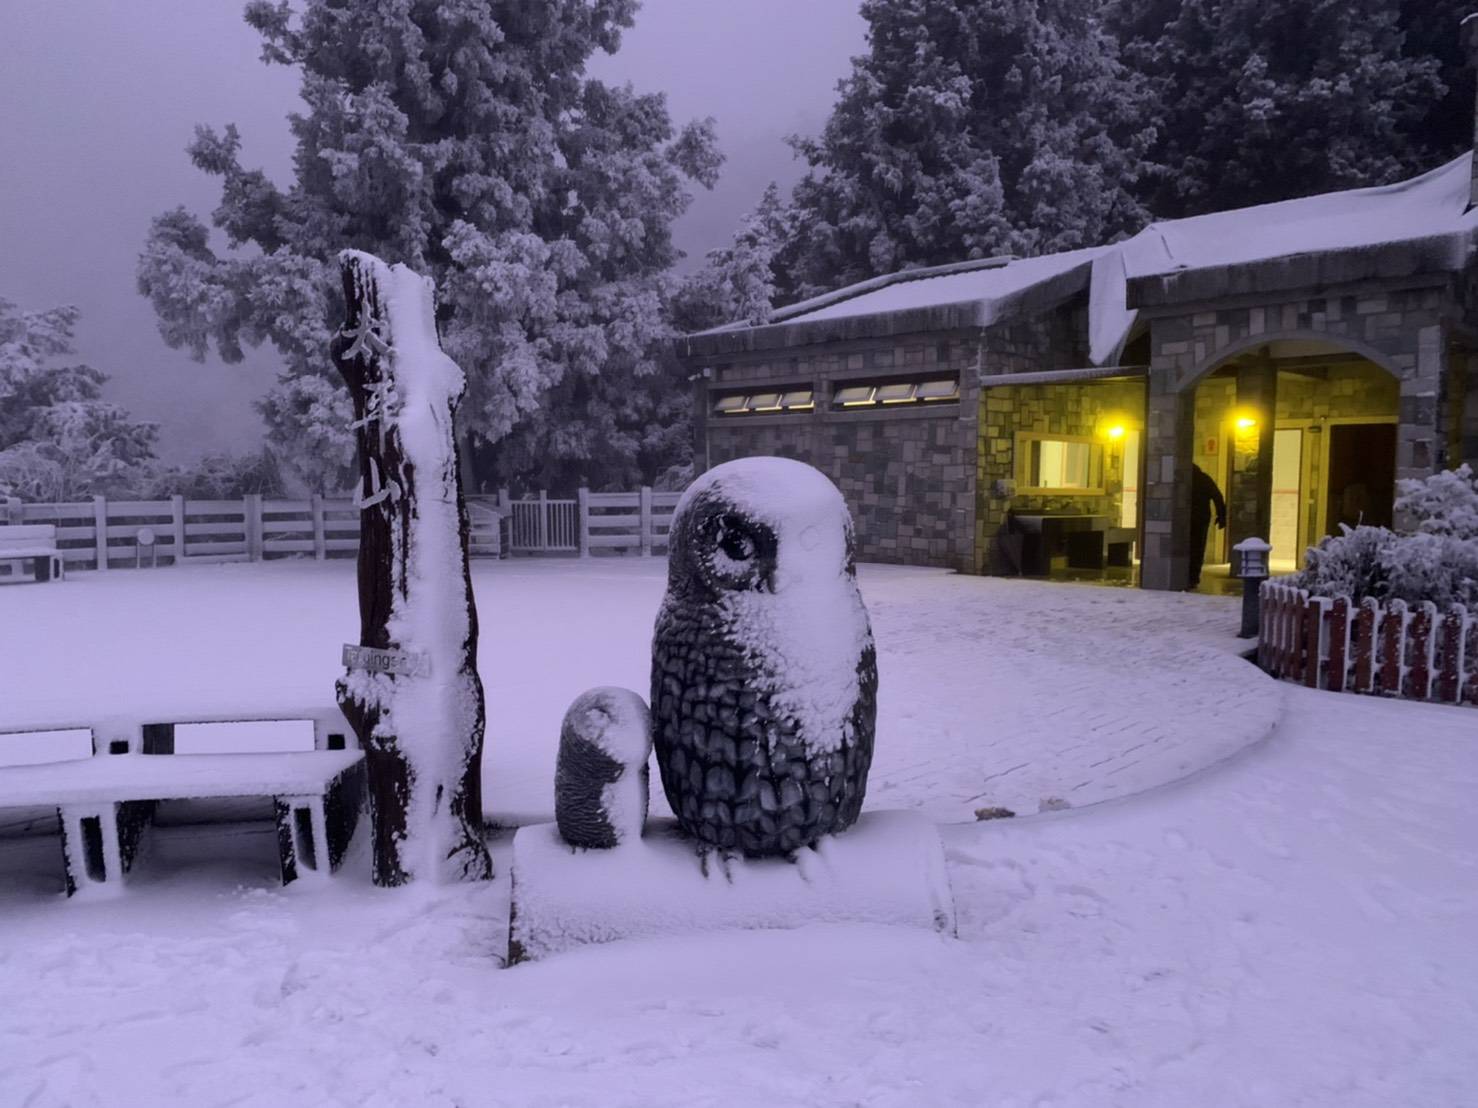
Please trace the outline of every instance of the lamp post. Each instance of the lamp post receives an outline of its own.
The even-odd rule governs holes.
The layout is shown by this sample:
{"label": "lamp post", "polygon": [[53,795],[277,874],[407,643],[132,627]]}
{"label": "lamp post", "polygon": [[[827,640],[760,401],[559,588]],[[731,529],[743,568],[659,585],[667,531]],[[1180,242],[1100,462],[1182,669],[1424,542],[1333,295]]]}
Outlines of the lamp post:
{"label": "lamp post", "polygon": [[1239,555],[1238,576],[1243,580],[1243,600],[1240,638],[1256,638],[1260,632],[1260,607],[1259,600],[1261,583],[1269,576],[1269,544],[1254,535],[1234,545],[1233,550]]}

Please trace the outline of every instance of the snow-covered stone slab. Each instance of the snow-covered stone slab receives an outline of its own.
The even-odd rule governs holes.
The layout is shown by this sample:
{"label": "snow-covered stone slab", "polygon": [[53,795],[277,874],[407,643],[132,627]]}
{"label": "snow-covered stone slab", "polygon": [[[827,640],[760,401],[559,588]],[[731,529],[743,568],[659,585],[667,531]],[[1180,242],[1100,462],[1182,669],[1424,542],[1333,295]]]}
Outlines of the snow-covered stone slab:
{"label": "snow-covered stone slab", "polygon": [[816,922],[855,922],[919,927],[954,934],[955,914],[941,841],[934,825],[914,812],[866,812],[846,834],[825,837],[789,858],[747,859],[695,853],[693,840],[684,837],[671,820],[648,820],[645,837],[608,850],[575,849],[564,843],[554,823],[525,827],[514,835],[509,963],[542,958],[583,945],[633,938],[733,929],[793,928]]}

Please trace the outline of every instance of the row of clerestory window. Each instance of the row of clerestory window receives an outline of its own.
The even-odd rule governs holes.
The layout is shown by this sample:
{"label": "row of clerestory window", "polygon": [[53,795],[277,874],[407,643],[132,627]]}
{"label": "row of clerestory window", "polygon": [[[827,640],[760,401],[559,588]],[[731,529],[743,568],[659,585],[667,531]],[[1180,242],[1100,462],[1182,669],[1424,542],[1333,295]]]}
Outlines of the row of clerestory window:
{"label": "row of clerestory window", "polygon": [[[957,378],[931,378],[841,385],[836,388],[831,399],[831,408],[848,410],[959,401],[959,384]],[[721,415],[772,414],[814,411],[815,399],[812,388],[796,388],[776,391],[722,395],[715,401],[714,412]]]}

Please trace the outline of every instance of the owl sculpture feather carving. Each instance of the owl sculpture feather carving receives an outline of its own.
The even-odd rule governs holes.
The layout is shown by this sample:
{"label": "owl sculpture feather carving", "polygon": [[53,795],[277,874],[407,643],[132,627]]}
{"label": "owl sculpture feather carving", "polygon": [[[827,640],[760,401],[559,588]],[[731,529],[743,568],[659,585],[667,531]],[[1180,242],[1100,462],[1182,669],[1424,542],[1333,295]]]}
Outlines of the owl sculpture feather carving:
{"label": "owl sculpture feather carving", "polygon": [[651,707],[654,744],[666,797],[682,829],[706,846],[757,856],[786,854],[853,824],[861,810],[873,750],[877,683],[875,651],[868,617],[856,584],[851,519],[840,493],[824,475],[808,465],[782,458],[748,458],[720,465],[697,478],[675,510],[670,538],[669,579],[654,634]]}

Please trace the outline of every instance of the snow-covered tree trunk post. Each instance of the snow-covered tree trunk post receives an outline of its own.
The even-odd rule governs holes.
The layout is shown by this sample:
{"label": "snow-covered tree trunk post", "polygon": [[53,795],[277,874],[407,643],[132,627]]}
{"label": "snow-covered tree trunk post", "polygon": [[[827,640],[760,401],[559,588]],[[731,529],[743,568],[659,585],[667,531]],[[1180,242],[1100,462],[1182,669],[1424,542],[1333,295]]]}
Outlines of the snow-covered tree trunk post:
{"label": "snow-covered tree trunk post", "polygon": [[395,886],[416,878],[460,880],[490,878],[493,869],[482,835],[480,773],[484,720],[483,690],[475,667],[478,627],[468,563],[468,525],[452,419],[466,384],[461,370],[442,351],[436,334],[433,283],[401,264],[391,267],[369,254],[346,250],[340,256],[347,320],[331,346],[333,360],[352,392],[362,491],[359,560],[360,646],[376,652],[346,650],[347,673],[338,683],[338,700],[366,750],[376,885]]}

